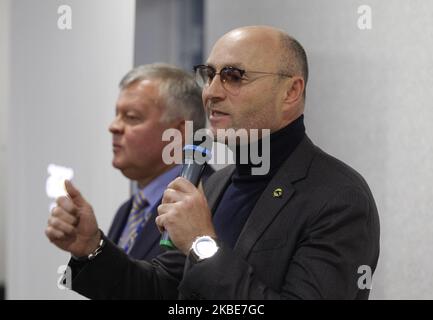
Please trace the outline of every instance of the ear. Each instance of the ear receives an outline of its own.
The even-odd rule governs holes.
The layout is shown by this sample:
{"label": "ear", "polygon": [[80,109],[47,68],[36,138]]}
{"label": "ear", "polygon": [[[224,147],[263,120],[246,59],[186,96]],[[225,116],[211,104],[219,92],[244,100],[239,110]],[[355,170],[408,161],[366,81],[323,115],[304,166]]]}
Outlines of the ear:
{"label": "ear", "polygon": [[281,109],[282,120],[286,123],[290,123],[297,118],[303,113],[304,109],[303,95],[305,86],[304,78],[300,77],[294,77],[288,80],[288,84],[285,89],[283,93],[283,101]]}
{"label": "ear", "polygon": [[290,107],[297,105],[302,101],[305,88],[305,82],[303,78],[295,76],[289,79],[289,84],[286,89],[284,99],[284,104]]}

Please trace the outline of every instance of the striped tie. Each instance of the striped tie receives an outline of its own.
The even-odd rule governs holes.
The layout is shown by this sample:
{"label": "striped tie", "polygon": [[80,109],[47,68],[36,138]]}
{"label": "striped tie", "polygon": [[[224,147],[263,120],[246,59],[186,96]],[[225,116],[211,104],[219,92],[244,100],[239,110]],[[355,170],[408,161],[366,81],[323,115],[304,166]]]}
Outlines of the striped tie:
{"label": "striped tie", "polygon": [[128,254],[131,250],[139,232],[142,228],[150,216],[149,211],[146,215],[144,212],[145,207],[148,205],[148,202],[140,191],[134,196],[132,208],[130,213],[124,230],[118,244]]}

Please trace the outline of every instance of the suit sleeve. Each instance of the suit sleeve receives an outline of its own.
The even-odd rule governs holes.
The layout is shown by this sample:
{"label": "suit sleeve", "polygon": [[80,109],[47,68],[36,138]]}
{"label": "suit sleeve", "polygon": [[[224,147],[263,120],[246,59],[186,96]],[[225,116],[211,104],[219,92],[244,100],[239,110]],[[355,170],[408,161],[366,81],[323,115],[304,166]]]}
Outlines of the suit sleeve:
{"label": "suit sleeve", "polygon": [[369,265],[375,260],[378,231],[372,223],[372,217],[375,212],[369,195],[359,188],[349,187],[340,191],[325,203],[323,207],[309,219],[302,236],[299,240],[293,255],[282,260],[287,262],[287,271],[280,288],[271,288],[265,285],[260,279],[260,273],[265,272],[272,272],[273,261],[269,261],[269,270],[256,270],[243,259],[227,248],[223,248],[211,259],[203,261],[193,265],[187,262],[187,268],[179,288],[184,298],[223,299],[350,299],[368,297],[368,289],[360,293],[358,286],[358,279],[361,275],[357,273],[359,265]]}
{"label": "suit sleeve", "polygon": [[182,276],[184,268],[185,255],[178,251],[168,251],[150,262],[144,261],[133,260],[109,240],[105,237],[106,243],[101,253],[94,260],[84,263],[76,262],[72,258],[69,264],[72,270],[72,289],[77,292],[91,299],[144,299],[148,300],[157,299],[177,299],[178,295],[177,291],[177,287]]}

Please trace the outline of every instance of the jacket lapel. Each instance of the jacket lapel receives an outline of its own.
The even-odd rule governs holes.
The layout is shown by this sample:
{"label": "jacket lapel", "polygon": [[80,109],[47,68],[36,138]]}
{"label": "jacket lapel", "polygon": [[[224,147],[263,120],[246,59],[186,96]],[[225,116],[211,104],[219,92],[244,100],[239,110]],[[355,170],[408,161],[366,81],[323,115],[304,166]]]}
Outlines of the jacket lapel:
{"label": "jacket lapel", "polygon": [[161,202],[161,200],[155,204],[151,209],[152,213],[149,219],[144,227],[138,235],[136,240],[129,254],[134,257],[138,259],[144,259],[149,252],[151,250],[155,247],[156,243],[160,240],[161,235],[156,226],[155,221],[157,214],[157,208]]}
{"label": "jacket lapel", "polygon": [[107,237],[115,243],[117,244],[118,241],[122,233],[132,207],[133,198],[132,197],[122,205],[117,212],[112,222],[109,230],[107,234]]}
{"label": "jacket lapel", "polygon": [[[313,155],[314,146],[307,136],[305,136],[293,153],[283,164],[274,176],[260,197],[250,215],[242,230],[235,247],[235,251],[239,253],[242,257],[247,257],[250,251],[262,234],[275,218],[280,211],[288,202],[295,192],[293,185],[294,182],[304,178],[307,174]],[[281,189],[281,195],[277,189]]]}
{"label": "jacket lapel", "polygon": [[235,168],[233,164],[218,171],[211,175],[204,185],[203,188],[207,198],[208,206],[211,211],[212,215],[216,212],[217,206],[227,187],[231,180],[230,179],[232,175]]}

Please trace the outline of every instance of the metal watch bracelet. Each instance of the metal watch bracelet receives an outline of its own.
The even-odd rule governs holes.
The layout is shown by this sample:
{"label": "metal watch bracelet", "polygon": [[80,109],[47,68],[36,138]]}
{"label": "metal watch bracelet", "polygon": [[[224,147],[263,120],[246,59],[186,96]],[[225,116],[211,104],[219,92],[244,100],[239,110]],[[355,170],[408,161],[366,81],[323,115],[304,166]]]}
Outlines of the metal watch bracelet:
{"label": "metal watch bracelet", "polygon": [[101,253],[103,248],[105,244],[105,242],[102,231],[100,230],[99,230],[101,237],[98,247],[92,252],[86,256],[78,257],[72,255],[72,258],[75,260],[84,262],[85,261],[90,261],[94,259],[95,257]]}

